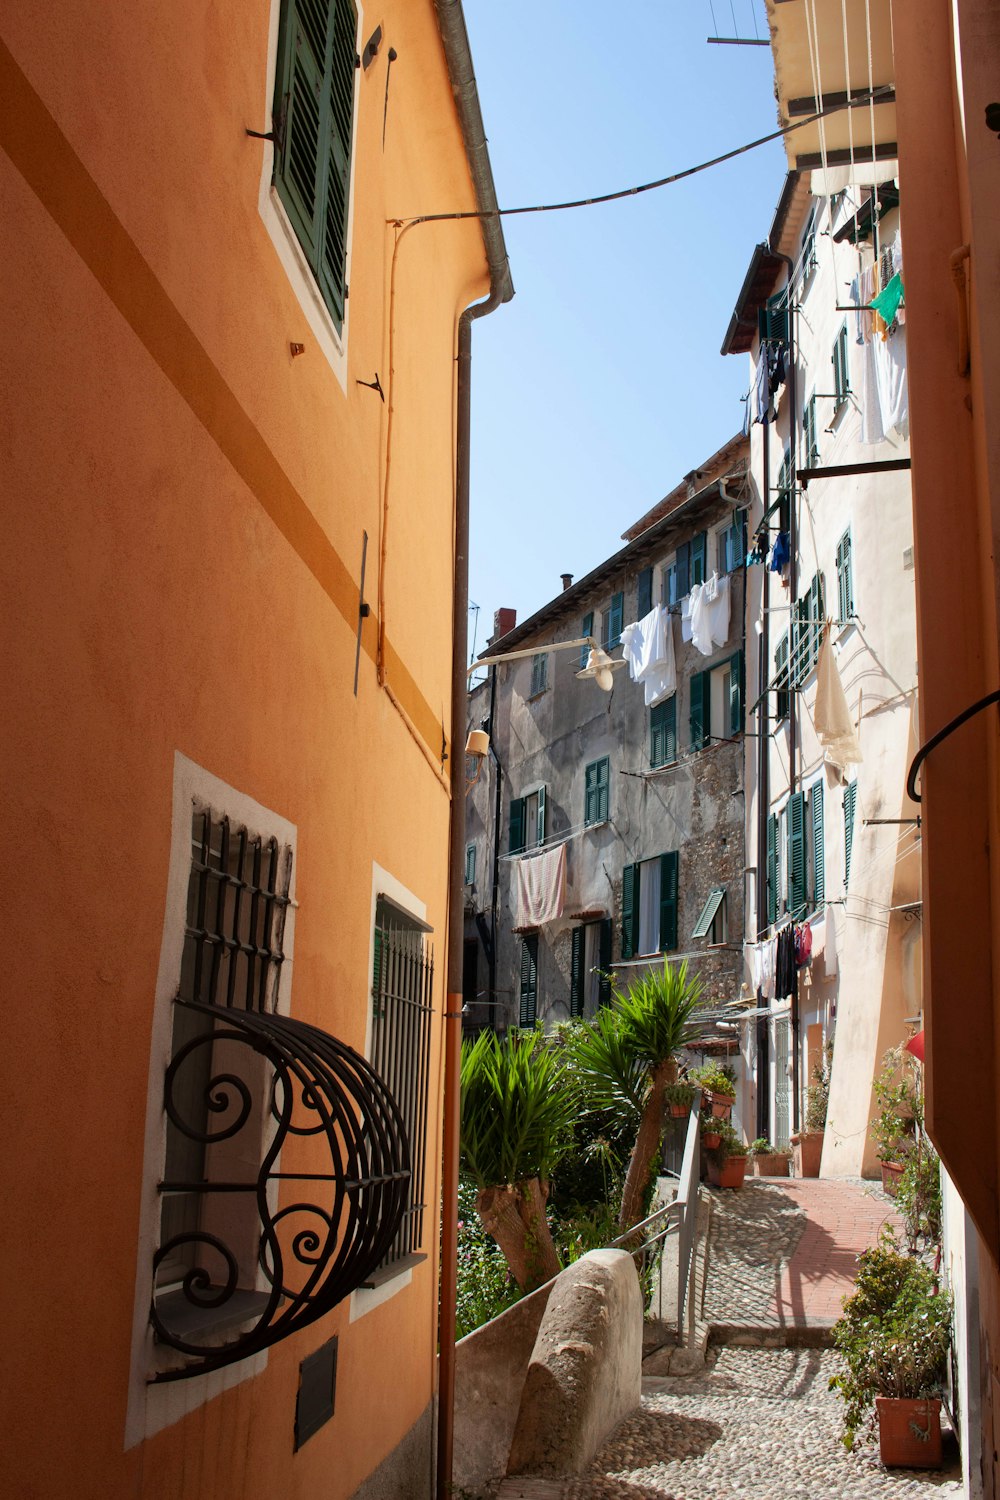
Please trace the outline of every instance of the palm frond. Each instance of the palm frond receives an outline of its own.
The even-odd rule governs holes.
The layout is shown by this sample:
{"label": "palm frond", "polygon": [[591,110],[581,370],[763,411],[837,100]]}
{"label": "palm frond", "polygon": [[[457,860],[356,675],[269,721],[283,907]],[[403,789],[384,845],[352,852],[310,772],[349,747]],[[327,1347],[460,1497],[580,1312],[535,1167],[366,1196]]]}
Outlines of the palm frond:
{"label": "palm frond", "polygon": [[619,1008],[603,1006],[592,1021],[575,1026],[566,1033],[564,1043],[570,1066],[580,1090],[582,1104],[589,1111],[610,1109],[621,1110],[639,1120],[647,1088],[647,1066],[622,1028]]}
{"label": "palm frond", "polygon": [[462,1043],[460,1148],[462,1172],[480,1187],[496,1187],[536,1177],[546,1181],[572,1142],[571,1127],[577,1113],[577,1100],[561,1057],[536,1033],[516,1033],[500,1040],[493,1032],[483,1032],[472,1043]]}

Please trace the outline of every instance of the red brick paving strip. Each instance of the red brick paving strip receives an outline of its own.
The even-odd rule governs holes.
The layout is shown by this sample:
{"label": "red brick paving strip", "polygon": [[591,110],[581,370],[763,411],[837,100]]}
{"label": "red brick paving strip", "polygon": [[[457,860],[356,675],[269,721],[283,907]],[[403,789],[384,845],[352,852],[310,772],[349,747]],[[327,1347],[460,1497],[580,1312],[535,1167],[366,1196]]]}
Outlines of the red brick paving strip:
{"label": "red brick paving strip", "polygon": [[871,1194],[858,1184],[825,1179],[793,1179],[786,1181],[774,1180],[773,1186],[782,1188],[806,1215],[807,1223],[789,1262],[783,1268],[769,1314],[781,1325],[809,1326],[830,1324],[840,1316],[843,1297],[850,1293],[856,1273],[857,1255],[876,1242],[882,1224],[889,1223],[900,1233],[902,1226],[898,1215],[880,1194]]}

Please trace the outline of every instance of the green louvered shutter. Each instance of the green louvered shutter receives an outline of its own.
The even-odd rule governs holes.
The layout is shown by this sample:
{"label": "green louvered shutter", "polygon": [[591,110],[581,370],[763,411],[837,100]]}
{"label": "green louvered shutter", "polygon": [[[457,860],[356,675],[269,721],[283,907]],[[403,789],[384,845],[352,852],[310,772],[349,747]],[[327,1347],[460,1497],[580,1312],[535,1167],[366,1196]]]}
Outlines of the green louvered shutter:
{"label": "green louvered shutter", "polygon": [[845,857],[845,890],[849,884],[856,803],[857,785],[856,779],[845,788],[843,801],[844,815]]}
{"label": "green louvered shutter", "polygon": [[825,900],[824,804],[824,785],[822,781],[814,784],[810,791],[812,839],[813,871],[813,904],[817,907],[821,906]]}
{"label": "green louvered shutter", "polygon": [[537,844],[540,845],[544,843],[546,836],[546,789],[543,785],[537,792]]}
{"label": "green louvered shutter", "polygon": [[522,1028],[534,1027],[537,1016],[537,956],[538,940],[534,935],[522,939],[521,974],[519,1023]]}
{"label": "green louvered shutter", "polygon": [[[581,635],[585,637],[593,637],[594,625],[594,616],[593,612],[589,612],[584,616],[582,624]],[[585,643],[581,648],[580,665],[581,670],[586,668],[590,649]]]}
{"label": "green louvered shutter", "polygon": [[743,727],[742,718],[742,688],[743,654],[742,650],[734,654],[730,662],[729,721],[729,735],[734,736],[740,735]]}
{"label": "green louvered shutter", "polygon": [[639,573],[637,583],[637,619],[642,620],[652,610],[652,585],[653,571],[652,567],[647,567]]}
{"label": "green louvered shutter", "polygon": [[808,399],[805,406],[803,416],[803,426],[804,442],[806,453],[806,466],[815,466],[819,460],[819,455],[817,435],[816,397],[814,393]]}
{"label": "green louvered shutter", "polygon": [[845,622],[854,616],[851,535],[850,529],[841,538],[837,548],[836,560],[838,587],[838,621]]}
{"label": "green louvered shutter", "polygon": [[523,851],[525,846],[525,804],[523,798],[512,798],[510,805],[510,819],[509,852],[513,854]]}
{"label": "green louvered shutter", "polygon": [[766,874],[767,914],[768,925],[773,925],[777,918],[778,896],[778,820],[777,814],[770,814],[767,821]]}
{"label": "green louvered shutter", "polygon": [[701,532],[691,540],[691,565],[690,580],[692,585],[703,583],[707,576],[706,568],[707,564],[707,532]]}
{"label": "green louvered shutter", "polygon": [[638,946],[638,931],[640,872],[638,865],[628,865],[623,868],[622,899],[622,959],[632,959]]}
{"label": "green louvered shutter", "polygon": [[768,299],[766,305],[758,310],[758,331],[761,339],[769,339],[787,343],[789,335],[788,324],[788,303],[786,290],[783,290]]}
{"label": "green louvered shutter", "polygon": [[798,916],[806,904],[805,796],[800,792],[789,797],[786,811],[787,833],[788,906],[793,916]]}
{"label": "green louvered shutter", "polygon": [[708,672],[692,674],[690,681],[690,748],[695,751],[704,748],[709,736],[710,678]]}
{"label": "green louvered shutter", "polygon": [[787,631],[779,640],[775,653],[775,681],[776,693],[775,716],[779,722],[788,716],[790,708],[789,673],[789,635]]}
{"label": "green louvered shutter", "polygon": [[355,77],[356,12],[349,0],[284,0],[281,23],[274,118],[276,122],[275,185],[321,291],[338,327],[342,327],[346,294],[348,200]]}
{"label": "green louvered shutter", "polygon": [[612,927],[611,918],[605,918],[600,921],[599,942],[599,965],[598,1000],[601,1006],[608,1004],[611,998]]}
{"label": "green louvered shutter", "polygon": [[604,639],[602,643],[605,649],[609,651],[619,645],[623,621],[623,606],[624,596],[622,591],[613,595],[604,620]]}
{"label": "green louvered shutter", "polygon": [[676,694],[653,706],[650,711],[650,763],[652,767],[659,767],[676,760],[677,752],[676,717]]}
{"label": "green louvered shutter", "polygon": [[584,964],[585,930],[581,925],[572,930],[570,990],[570,1018],[580,1019],[584,1013],[584,979],[583,968]]}
{"label": "green louvered shutter", "polygon": [[691,542],[686,542],[679,545],[676,552],[675,564],[676,572],[676,594],[677,602],[681,600],[690,592],[691,582]]}
{"label": "green louvered shutter", "polygon": [[659,934],[659,948],[664,952],[677,950],[678,916],[678,872],[679,856],[677,850],[661,855]]}
{"label": "green louvered shutter", "polygon": [[811,621],[810,669],[816,665],[823,636],[825,604],[824,595],[824,581],[822,572],[817,572],[812,579],[809,596]]}

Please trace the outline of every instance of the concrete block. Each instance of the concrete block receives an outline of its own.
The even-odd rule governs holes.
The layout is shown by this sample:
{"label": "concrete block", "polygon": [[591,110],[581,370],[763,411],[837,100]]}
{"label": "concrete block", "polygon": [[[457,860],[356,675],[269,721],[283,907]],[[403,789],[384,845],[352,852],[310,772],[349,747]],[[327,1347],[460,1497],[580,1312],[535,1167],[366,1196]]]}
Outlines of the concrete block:
{"label": "concrete block", "polygon": [[640,1404],[643,1307],[637,1272],[631,1256],[621,1250],[599,1250],[582,1257],[556,1279],[538,1331],[527,1372],[507,1467],[508,1474],[583,1472],[610,1431]]}

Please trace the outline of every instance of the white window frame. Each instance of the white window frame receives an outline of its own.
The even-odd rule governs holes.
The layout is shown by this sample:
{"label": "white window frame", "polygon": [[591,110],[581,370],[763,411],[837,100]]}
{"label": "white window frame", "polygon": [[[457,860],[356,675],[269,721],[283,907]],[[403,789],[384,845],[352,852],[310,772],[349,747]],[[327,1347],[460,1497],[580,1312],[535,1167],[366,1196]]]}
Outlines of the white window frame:
{"label": "white window frame", "polygon": [[174,756],[170,850],[162,941],[153,1006],[130,1362],[124,1445],[127,1450],[170,1426],[218,1395],[263,1371],[267,1364],[267,1350],[205,1374],[155,1385],[149,1377],[173,1361],[155,1342],[149,1316],[153,1277],[153,1260],[160,1238],[160,1195],[158,1187],[163,1175],[168,1127],[163,1106],[164,1077],[171,1058],[173,1041],[173,1005],[179,981],[185,937],[192,837],[192,807],[206,806],[255,833],[273,837],[292,850],[291,882],[283,936],[283,960],[275,1010],[281,1015],[289,1015],[293,968],[297,827],[176,751]]}
{"label": "white window frame", "polygon": [[[335,375],[342,391],[347,395],[347,366],[350,312],[350,298],[345,296],[342,330],[338,331],[273,182],[275,149],[273,142],[264,140],[258,198],[258,211],[297,301],[312,333]],[[269,21],[267,58],[262,116],[264,132],[271,131],[282,0],[272,0]],[[356,81],[354,92],[345,266],[345,289],[350,286],[356,183],[358,119],[361,90]],[[357,20],[354,54],[360,54],[364,24],[363,7],[356,0]]]}
{"label": "white window frame", "polygon": [[[658,855],[639,863],[639,929],[636,958],[660,953],[660,909],[662,857]],[[643,939],[652,937],[652,946],[643,943]],[[652,895],[655,889],[655,901]]]}

